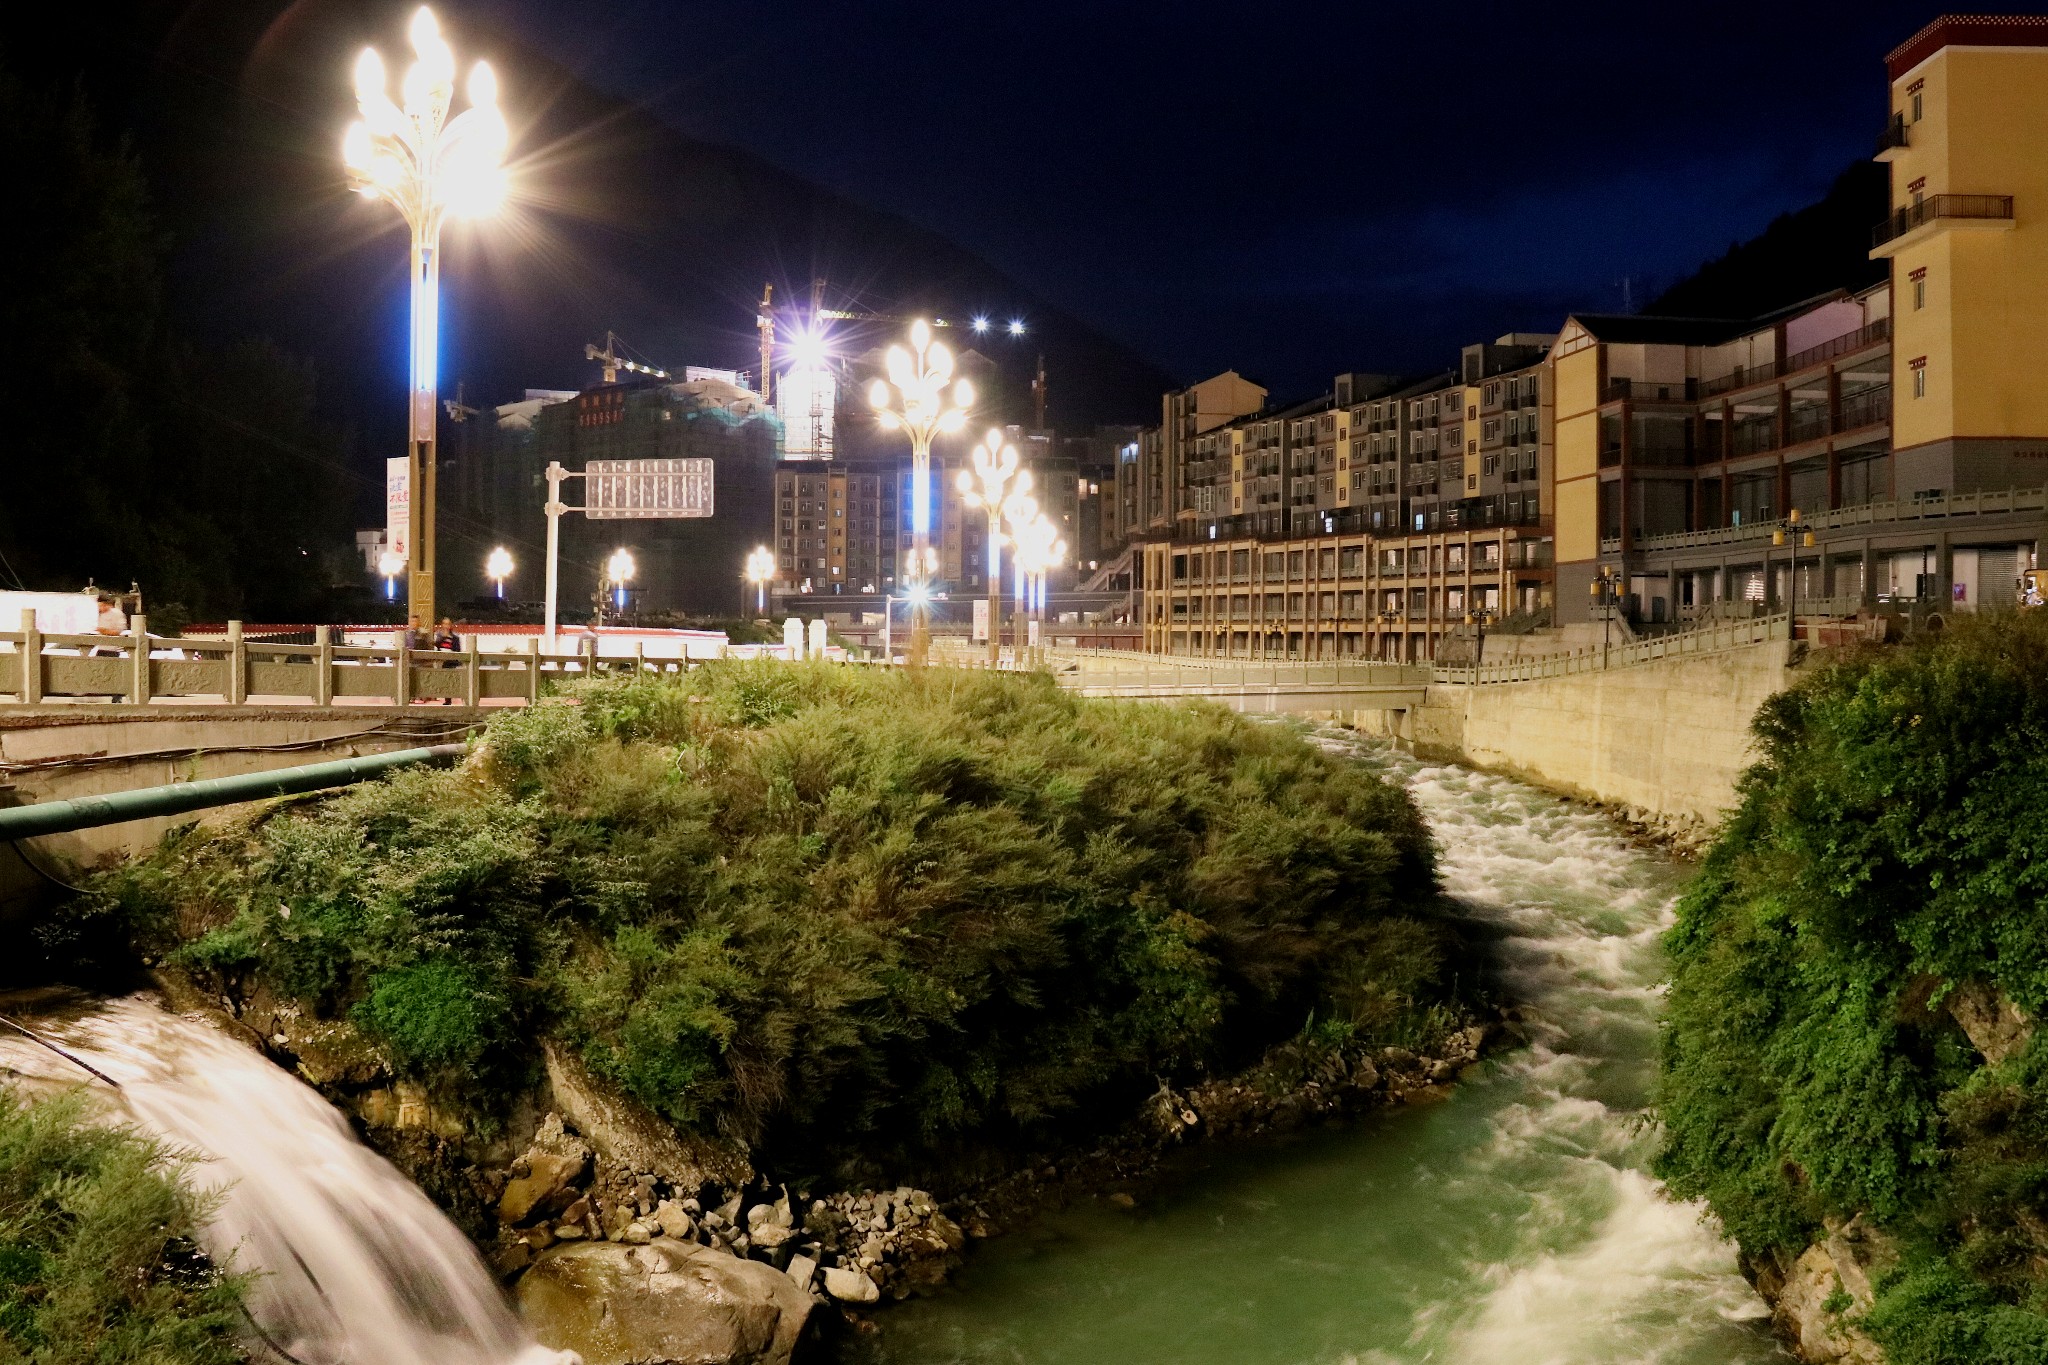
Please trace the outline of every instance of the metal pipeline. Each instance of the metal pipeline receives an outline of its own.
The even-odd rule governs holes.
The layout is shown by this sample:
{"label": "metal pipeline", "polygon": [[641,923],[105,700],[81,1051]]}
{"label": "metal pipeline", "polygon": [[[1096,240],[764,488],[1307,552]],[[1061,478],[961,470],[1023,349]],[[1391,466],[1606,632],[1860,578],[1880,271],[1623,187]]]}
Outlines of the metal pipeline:
{"label": "metal pipeline", "polygon": [[426,762],[456,761],[468,751],[463,744],[442,744],[387,753],[241,775],[0,809],[0,841],[9,841],[147,818],[154,818],[260,799],[349,785],[398,768]]}

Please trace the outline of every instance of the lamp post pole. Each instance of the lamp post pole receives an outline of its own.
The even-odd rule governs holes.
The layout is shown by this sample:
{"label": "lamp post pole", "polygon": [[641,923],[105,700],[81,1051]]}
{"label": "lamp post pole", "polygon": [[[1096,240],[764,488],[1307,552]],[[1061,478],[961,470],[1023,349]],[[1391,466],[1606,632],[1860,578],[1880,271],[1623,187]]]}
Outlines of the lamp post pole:
{"label": "lamp post pole", "polygon": [[967,507],[986,510],[988,520],[986,572],[987,581],[988,661],[991,668],[998,666],[1000,655],[1000,612],[1002,520],[1007,506],[1025,494],[1031,484],[1031,472],[1019,470],[1020,457],[1015,446],[1005,441],[1001,429],[991,428],[972,452],[972,471],[960,470],[956,483]]}
{"label": "lamp post pole", "polygon": [[408,29],[416,59],[401,81],[402,107],[388,96],[385,68],[375,49],[365,49],[356,62],[354,81],[361,118],[346,131],[342,154],[357,192],[397,207],[410,230],[410,315],[407,471],[410,485],[407,538],[409,616],[427,625],[435,619],[436,426],[439,328],[438,286],[440,233],[449,215],[487,215],[502,204],[507,183],[503,164],[510,133],[498,105],[496,77],[487,63],[477,62],[468,81],[469,108],[450,120],[456,60],[430,9],[417,10]]}
{"label": "lamp post pole", "polygon": [[913,547],[908,572],[912,611],[911,668],[922,668],[929,658],[928,602],[930,577],[935,566],[930,543],[931,498],[930,465],[931,447],[935,436],[960,431],[975,397],[969,380],[952,378],[954,361],[949,348],[932,340],[930,324],[921,319],[912,324],[909,348],[892,344],[886,355],[887,379],[876,378],[869,388],[869,400],[884,430],[904,430],[911,442],[913,488],[911,500]]}

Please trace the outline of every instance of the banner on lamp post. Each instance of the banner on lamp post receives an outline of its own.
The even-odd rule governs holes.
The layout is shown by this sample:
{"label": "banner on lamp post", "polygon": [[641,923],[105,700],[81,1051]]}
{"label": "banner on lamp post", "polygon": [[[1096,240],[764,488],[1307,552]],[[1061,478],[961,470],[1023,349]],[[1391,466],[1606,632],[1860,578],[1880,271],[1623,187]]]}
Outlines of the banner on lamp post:
{"label": "banner on lamp post", "polygon": [[407,457],[387,458],[386,489],[387,517],[385,544],[388,550],[409,562],[410,552],[411,459]]}
{"label": "banner on lamp post", "polygon": [[990,628],[989,604],[986,599],[978,598],[973,600],[973,615],[972,640],[978,642],[988,641]]}

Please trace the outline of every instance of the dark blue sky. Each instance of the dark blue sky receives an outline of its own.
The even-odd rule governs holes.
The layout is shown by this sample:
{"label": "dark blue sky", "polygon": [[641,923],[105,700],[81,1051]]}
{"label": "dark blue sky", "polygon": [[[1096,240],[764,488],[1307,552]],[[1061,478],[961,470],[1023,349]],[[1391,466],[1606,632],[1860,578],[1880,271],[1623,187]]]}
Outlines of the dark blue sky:
{"label": "dark blue sky", "polygon": [[791,170],[945,233],[1186,378],[1231,365],[1294,392],[1341,368],[1419,369],[1445,363],[1457,345],[1508,330],[1549,330],[1568,307],[1619,309],[1626,279],[1635,304],[1781,213],[1814,200],[1851,160],[1866,155],[1884,114],[1883,54],[1934,16],[1924,4],[1729,3],[1643,7],[1417,4],[1166,6],[1139,4],[709,4],[668,0],[498,0],[491,9],[596,84],[650,103],[682,131],[746,147]]}

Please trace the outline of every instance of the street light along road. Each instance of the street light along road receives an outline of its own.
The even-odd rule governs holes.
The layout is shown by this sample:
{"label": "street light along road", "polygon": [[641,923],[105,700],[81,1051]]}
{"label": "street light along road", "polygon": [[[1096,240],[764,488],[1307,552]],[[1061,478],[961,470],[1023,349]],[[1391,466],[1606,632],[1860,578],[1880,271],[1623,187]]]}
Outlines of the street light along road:
{"label": "street light along road", "polygon": [[401,104],[388,97],[385,65],[375,48],[366,48],[356,61],[353,80],[361,119],[350,125],[343,139],[343,158],[357,193],[395,206],[409,226],[411,299],[409,445],[406,460],[407,511],[403,545],[393,544],[408,562],[408,612],[416,624],[435,620],[435,455],[439,329],[438,283],[440,230],[449,216],[487,216],[502,206],[508,181],[504,162],[510,131],[498,104],[497,78],[487,62],[473,66],[466,86],[470,107],[450,120],[456,62],[432,12],[424,6],[414,14],[408,35],[416,57],[400,82]]}
{"label": "street light along road", "polygon": [[909,330],[910,348],[892,344],[886,355],[887,379],[878,378],[870,385],[869,401],[883,430],[903,430],[911,441],[913,486],[911,503],[913,547],[907,574],[913,611],[910,665],[922,668],[929,654],[929,581],[935,557],[929,545],[931,500],[929,469],[931,446],[935,436],[961,431],[975,396],[970,380],[952,378],[953,358],[950,349],[932,339],[930,324],[919,318]]}

